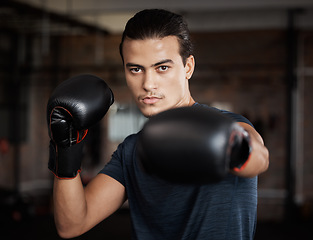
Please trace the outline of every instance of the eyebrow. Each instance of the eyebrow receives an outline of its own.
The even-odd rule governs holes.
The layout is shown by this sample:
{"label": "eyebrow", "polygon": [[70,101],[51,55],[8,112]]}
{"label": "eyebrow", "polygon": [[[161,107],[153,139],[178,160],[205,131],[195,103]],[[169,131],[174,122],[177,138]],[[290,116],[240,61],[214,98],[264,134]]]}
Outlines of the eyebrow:
{"label": "eyebrow", "polygon": [[163,60],[152,65],[151,66],[151,67],[155,67],[166,63],[173,63],[171,64],[175,63],[170,59],[166,59],[164,60]]}
{"label": "eyebrow", "polygon": [[[163,60],[151,65],[151,67],[155,67],[166,63],[173,63],[171,64],[175,63],[170,59],[167,59]],[[128,63],[127,62],[126,67],[133,67],[144,68],[144,66],[138,64],[132,63]]]}

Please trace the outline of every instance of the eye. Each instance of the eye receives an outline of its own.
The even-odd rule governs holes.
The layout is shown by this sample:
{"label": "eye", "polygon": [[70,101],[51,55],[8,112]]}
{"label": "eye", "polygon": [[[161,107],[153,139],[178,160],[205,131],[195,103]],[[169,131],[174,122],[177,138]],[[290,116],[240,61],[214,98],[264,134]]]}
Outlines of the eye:
{"label": "eye", "polygon": [[158,69],[158,71],[163,72],[168,70],[170,68],[167,66],[159,66]]}
{"label": "eye", "polygon": [[142,69],[137,67],[136,68],[132,68],[131,67],[130,72],[134,73],[138,73],[142,72]]}

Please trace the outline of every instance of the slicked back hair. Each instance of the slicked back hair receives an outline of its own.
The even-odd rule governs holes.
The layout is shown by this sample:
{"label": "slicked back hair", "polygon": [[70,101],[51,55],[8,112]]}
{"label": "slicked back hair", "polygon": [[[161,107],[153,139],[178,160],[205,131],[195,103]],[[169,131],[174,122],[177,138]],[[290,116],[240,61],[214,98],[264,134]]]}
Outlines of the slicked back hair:
{"label": "slicked back hair", "polygon": [[124,30],[119,48],[121,57],[124,63],[123,52],[123,44],[126,38],[133,40],[141,40],[153,38],[159,38],[161,39],[168,36],[176,36],[178,40],[180,50],[180,54],[182,58],[184,66],[186,64],[186,60],[189,56],[193,54],[193,46],[191,41],[190,36],[189,30],[186,22],[182,16],[178,14],[170,12],[166,10],[160,9],[146,9],[135,14],[127,23]]}

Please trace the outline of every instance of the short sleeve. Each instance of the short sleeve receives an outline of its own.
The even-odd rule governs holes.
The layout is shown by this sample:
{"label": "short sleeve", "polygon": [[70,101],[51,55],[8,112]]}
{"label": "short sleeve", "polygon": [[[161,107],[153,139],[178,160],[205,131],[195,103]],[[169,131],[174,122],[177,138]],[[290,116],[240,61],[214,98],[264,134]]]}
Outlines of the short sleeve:
{"label": "short sleeve", "polygon": [[125,182],[123,174],[123,168],[122,159],[123,143],[121,143],[113,154],[110,161],[109,161],[99,173],[100,173],[108,175],[118,181],[123,185],[125,186]]}

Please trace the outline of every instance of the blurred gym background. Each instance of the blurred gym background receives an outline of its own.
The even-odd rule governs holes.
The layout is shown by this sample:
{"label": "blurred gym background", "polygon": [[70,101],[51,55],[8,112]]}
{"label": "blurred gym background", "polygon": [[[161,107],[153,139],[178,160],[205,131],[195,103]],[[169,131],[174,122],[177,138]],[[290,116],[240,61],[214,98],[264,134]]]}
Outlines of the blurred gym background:
{"label": "blurred gym background", "polygon": [[[256,239],[312,239],[313,215],[313,146],[311,138],[313,131],[313,12],[313,0],[179,0],[175,1],[115,0],[1,0],[0,5],[0,234],[0,239],[58,239],[53,220],[52,187],[53,174],[47,169],[49,140],[47,132],[46,105],[50,94],[59,83],[76,74],[89,73],[100,76],[111,86],[116,100],[106,117],[90,130],[86,145],[82,176],[86,184],[101,169],[117,146],[128,134],[138,131],[146,120],[135,107],[125,83],[118,47],[122,31],[126,22],[134,13],[145,8],[164,8],[180,13],[187,18],[195,46],[196,72],[190,81],[191,91],[196,101],[240,113],[249,118],[261,134],[270,152],[270,169],[259,177],[259,193],[258,222]],[[129,239],[130,229],[129,212],[126,204],[118,212],[78,239]]]}

